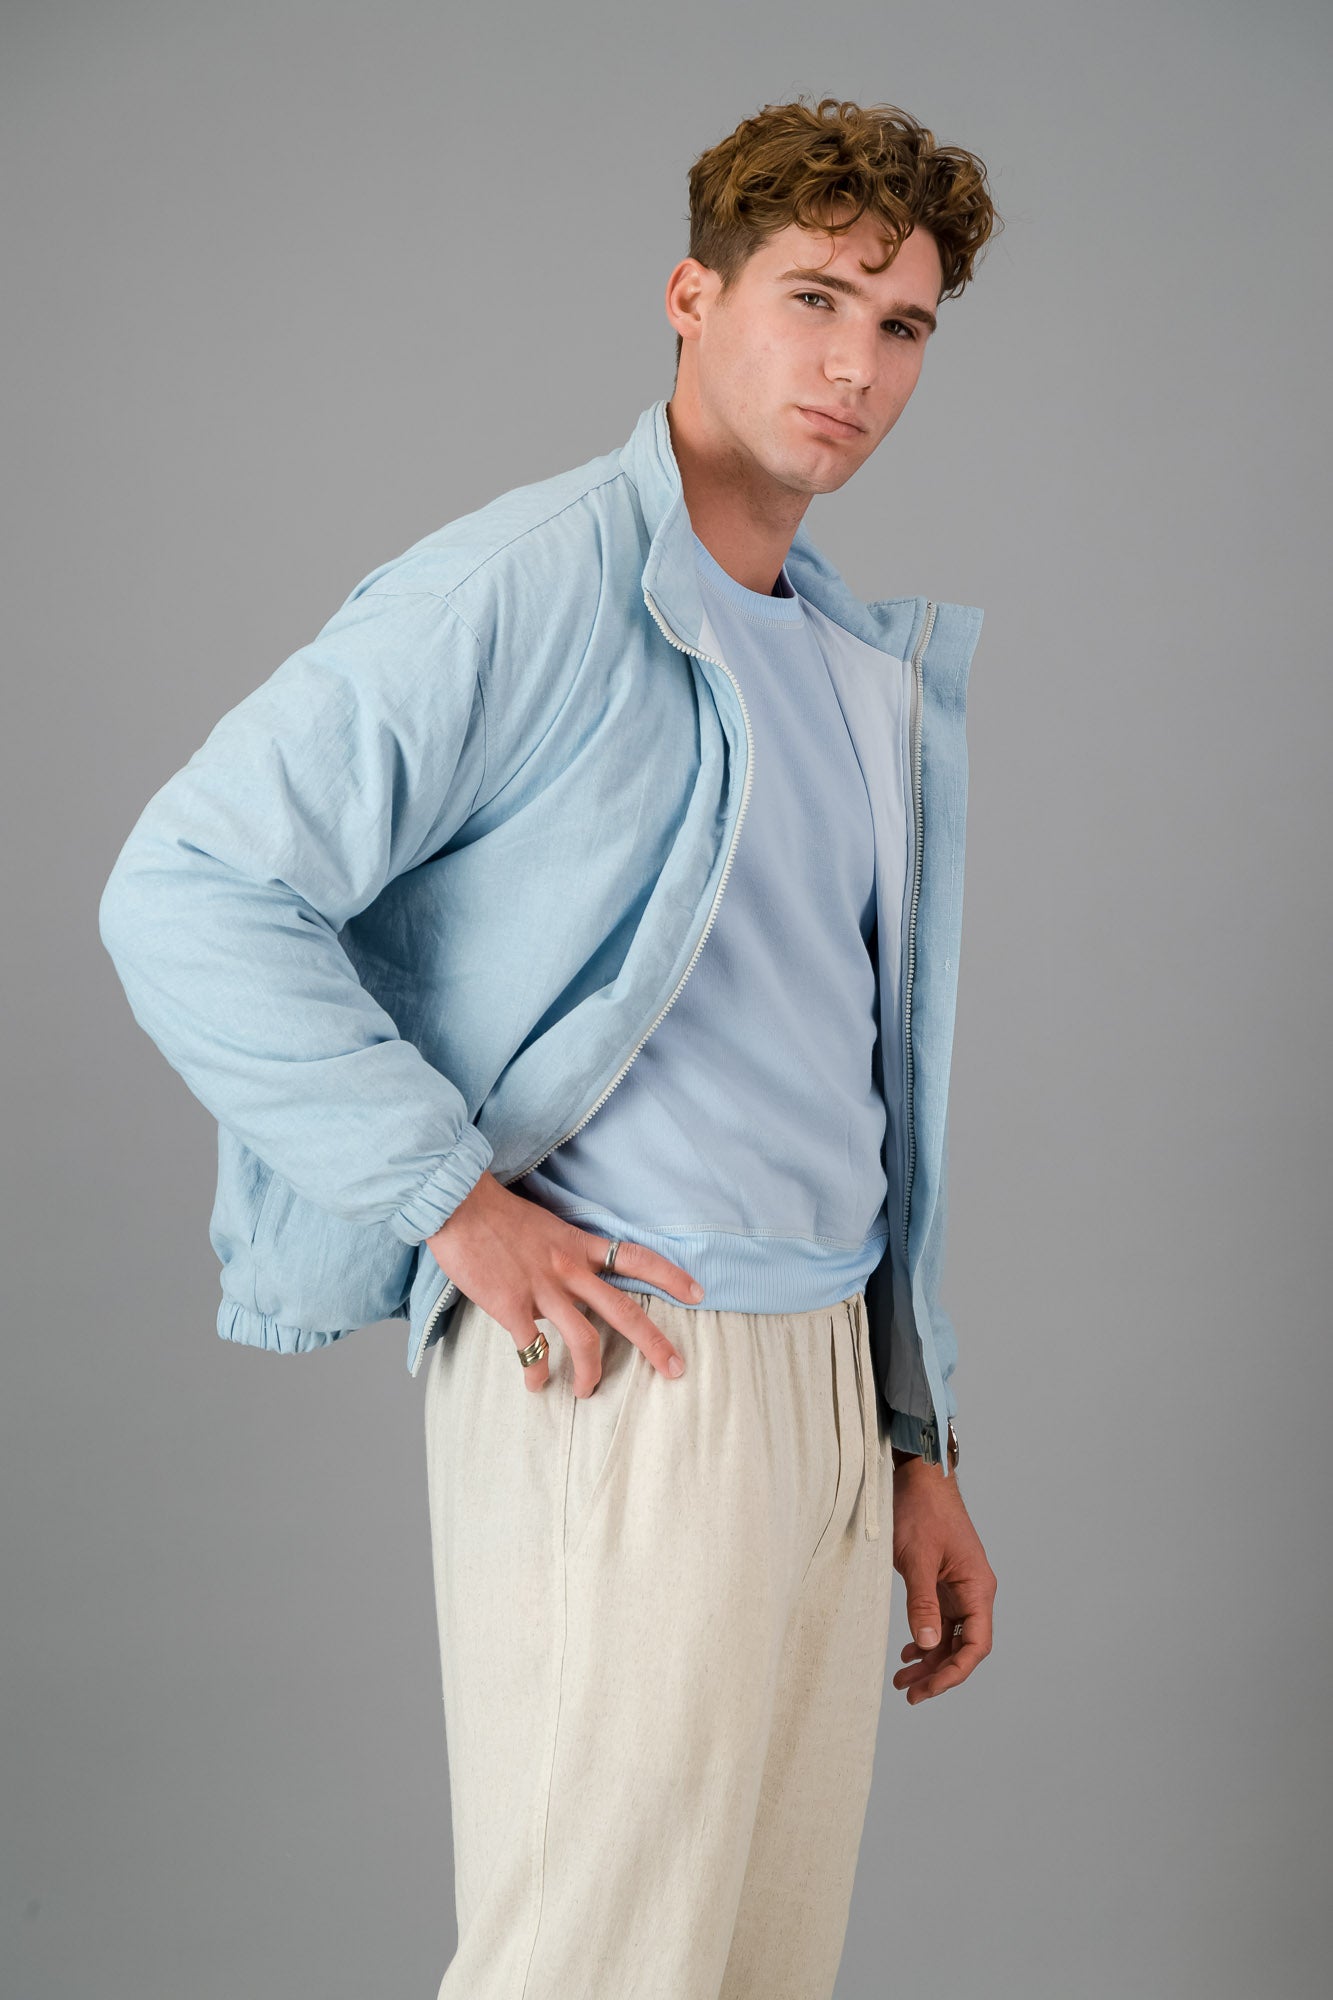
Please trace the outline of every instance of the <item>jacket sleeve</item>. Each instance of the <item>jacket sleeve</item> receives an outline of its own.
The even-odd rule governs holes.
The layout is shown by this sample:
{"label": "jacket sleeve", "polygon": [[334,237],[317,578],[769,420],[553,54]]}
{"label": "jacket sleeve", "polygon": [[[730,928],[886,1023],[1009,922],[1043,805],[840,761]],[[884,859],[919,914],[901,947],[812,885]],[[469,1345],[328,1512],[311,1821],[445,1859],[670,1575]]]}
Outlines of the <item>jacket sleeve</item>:
{"label": "jacket sleeve", "polygon": [[463,825],[486,771],[483,661],[475,635],[442,597],[374,584],[350,597],[317,635],[220,720],[186,765],[149,800],[115,862],[99,903],[99,929],[137,1020],[198,1099],[301,1196],[347,1220],[387,1226],[409,1245],[433,1234],[478,1180],[493,1156],[454,1083],[432,1066],[364,987],[339,940],[340,929],[392,880],[436,852]]}
{"label": "jacket sleeve", "polygon": [[[890,1390],[888,1437],[893,1448],[947,1467],[947,1440],[941,1438],[933,1401],[915,1335],[909,1340],[895,1322],[893,1329],[894,1349],[890,1365],[890,1380],[897,1384],[897,1401]],[[954,1379],[958,1350],[955,1326],[939,1295],[946,1247],[949,1182],[948,1148],[949,1120],[945,1116],[936,1199],[931,1225],[920,1254],[918,1274],[928,1305],[933,1346],[940,1370],[946,1422],[958,1416]]]}

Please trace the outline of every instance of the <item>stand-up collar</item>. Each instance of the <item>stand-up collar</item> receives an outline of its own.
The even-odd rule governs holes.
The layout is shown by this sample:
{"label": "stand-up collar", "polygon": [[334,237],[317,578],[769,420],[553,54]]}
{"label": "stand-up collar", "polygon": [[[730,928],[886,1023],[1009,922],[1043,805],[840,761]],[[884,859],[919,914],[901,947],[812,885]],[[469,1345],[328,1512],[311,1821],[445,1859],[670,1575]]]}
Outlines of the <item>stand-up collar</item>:
{"label": "stand-up collar", "polygon": [[[683,483],[671,439],[666,397],[645,408],[619,455],[621,467],[636,490],[651,543],[640,581],[678,637],[689,646],[697,646],[704,616],[695,560],[692,527],[684,499]],[[898,651],[914,621],[912,611],[921,601],[912,599],[891,600],[872,609],[856,597],[800,525],[794,535],[785,565],[794,588],[817,608],[874,646]]]}
{"label": "stand-up collar", "polygon": [[646,528],[652,539],[640,581],[680,639],[697,646],[703,618],[703,607],[695,569],[691,524],[684,500],[682,479],[673,448],[664,397],[643,411],[620,455],[621,466],[637,491]]}

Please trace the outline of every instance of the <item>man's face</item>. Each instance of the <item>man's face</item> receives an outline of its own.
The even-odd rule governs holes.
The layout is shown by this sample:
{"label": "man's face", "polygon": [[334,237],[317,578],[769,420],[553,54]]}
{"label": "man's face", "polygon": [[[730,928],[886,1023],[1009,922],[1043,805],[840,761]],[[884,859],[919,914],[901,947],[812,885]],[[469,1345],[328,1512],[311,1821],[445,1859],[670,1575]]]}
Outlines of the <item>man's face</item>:
{"label": "man's face", "polygon": [[[888,247],[872,217],[866,215],[839,237],[793,225],[769,238],[744,266],[730,292],[722,293],[717,275],[689,259],[676,271],[694,275],[677,302],[688,305],[679,389],[693,402],[709,445],[728,457],[750,460],[747,472],[804,495],[837,490],[866,461],[895,423],[917,384],[942,285],[942,266],[934,238],[919,228],[910,233],[887,268],[872,275],[859,262],[881,263]],[[856,429],[819,417],[819,410],[843,417]]]}

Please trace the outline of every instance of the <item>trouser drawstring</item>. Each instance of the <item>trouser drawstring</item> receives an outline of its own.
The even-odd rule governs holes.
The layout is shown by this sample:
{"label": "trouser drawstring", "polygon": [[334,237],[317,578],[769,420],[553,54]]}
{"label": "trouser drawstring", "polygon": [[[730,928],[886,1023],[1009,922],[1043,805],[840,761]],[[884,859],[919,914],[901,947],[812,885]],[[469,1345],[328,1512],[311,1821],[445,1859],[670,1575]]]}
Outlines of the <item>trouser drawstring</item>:
{"label": "trouser drawstring", "polygon": [[878,1395],[870,1347],[868,1318],[863,1292],[857,1292],[847,1304],[853,1339],[853,1348],[864,1439],[864,1474],[863,1497],[864,1531],[868,1541],[879,1537],[879,1504],[881,1459],[878,1416]]}

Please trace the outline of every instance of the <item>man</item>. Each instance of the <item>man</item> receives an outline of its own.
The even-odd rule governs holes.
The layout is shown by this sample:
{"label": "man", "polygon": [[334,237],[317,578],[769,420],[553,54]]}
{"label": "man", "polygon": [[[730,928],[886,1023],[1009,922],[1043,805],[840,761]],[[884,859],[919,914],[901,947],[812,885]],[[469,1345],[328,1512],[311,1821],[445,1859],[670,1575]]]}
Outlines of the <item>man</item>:
{"label": "man", "polygon": [[911,1639],[893,1683],[913,1705],[961,1683],[990,1649],[995,1581],[954,1477],[953,1331],[938,1298],[946,1193],[945,1118],[960,926],[965,784],[963,697],[981,612],[916,597],[862,604],[800,528],[812,495],[839,489],[882,443],[915,389],[941,300],[960,289],[996,221],[979,164],[896,109],[825,101],[764,107],[691,169],[691,247],[665,289],[678,360],[673,396],[644,410],[626,446],[455,520],[368,576],[318,635],[227,716],[141,815],[103,892],[100,925],[137,1017],[219,1121],[220,1174],[211,1238],[224,1266],[220,1333],[278,1351],[308,1351],[379,1317],[407,1318],[411,1373],[425,1360],[429,1495],[453,1814],[458,1949],[440,1989],[447,1996],[809,2000],[833,1991],[871,1779],[894,1565],[905,1577]]}

